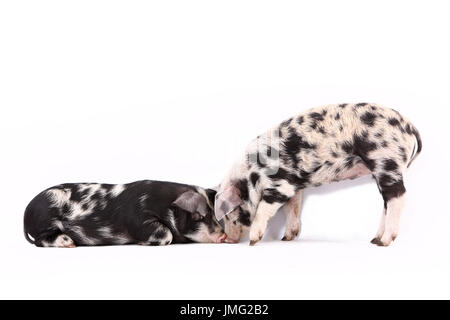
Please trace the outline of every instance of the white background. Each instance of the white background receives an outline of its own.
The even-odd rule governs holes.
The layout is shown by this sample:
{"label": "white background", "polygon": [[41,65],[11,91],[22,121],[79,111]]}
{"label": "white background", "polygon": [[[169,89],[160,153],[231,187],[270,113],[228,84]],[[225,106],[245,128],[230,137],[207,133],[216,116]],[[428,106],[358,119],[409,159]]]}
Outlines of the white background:
{"label": "white background", "polygon": [[[0,3],[0,198],[0,298],[288,298],[450,298],[449,137],[450,23],[446,1],[294,1],[15,1]],[[256,246],[200,244],[159,247],[132,246],[67,249],[39,249],[25,242],[22,231],[23,208],[42,189],[63,182],[99,182],[122,183],[142,179],[172,180],[209,187],[217,185],[250,140],[282,120],[311,107],[340,102],[374,102],[394,108],[410,119],[420,130],[425,148],[405,177],[408,194],[401,234],[391,248],[378,248],[369,243],[376,232],[383,204],[374,182],[368,178],[307,190],[303,210],[303,231],[300,238],[290,243],[281,242],[284,215],[275,217],[263,241]]]}

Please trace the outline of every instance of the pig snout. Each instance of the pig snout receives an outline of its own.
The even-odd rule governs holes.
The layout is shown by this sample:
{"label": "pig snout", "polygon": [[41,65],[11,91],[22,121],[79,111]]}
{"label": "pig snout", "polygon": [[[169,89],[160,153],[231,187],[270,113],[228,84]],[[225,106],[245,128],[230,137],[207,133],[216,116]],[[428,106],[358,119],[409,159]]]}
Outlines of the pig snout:
{"label": "pig snout", "polygon": [[226,243],[239,243],[239,240],[233,239],[229,237],[226,237],[224,241]]}
{"label": "pig snout", "polygon": [[225,233],[222,233],[222,234],[218,236],[215,242],[218,243],[222,243],[226,242],[227,236]]}

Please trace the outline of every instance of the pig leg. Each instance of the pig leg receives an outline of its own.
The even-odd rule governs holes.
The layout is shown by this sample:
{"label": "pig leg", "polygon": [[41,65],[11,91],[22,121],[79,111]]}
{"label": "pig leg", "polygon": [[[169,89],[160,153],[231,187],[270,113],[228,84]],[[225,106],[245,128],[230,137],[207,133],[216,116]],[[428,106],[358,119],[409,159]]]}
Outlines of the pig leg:
{"label": "pig leg", "polygon": [[251,225],[250,230],[249,236],[250,240],[250,245],[252,246],[258,242],[262,238],[267,227],[268,222],[276,213],[282,206],[288,202],[289,198],[281,193],[275,189],[268,189],[263,192],[262,199],[258,206],[254,220]]}
{"label": "pig leg", "polygon": [[286,216],[286,228],[284,237],[281,239],[284,241],[288,241],[292,240],[297,237],[300,231],[301,226],[300,215],[301,204],[302,198],[302,191],[300,190],[285,204]]}
{"label": "pig leg", "polygon": [[155,221],[145,221],[141,229],[137,235],[133,235],[140,245],[147,245],[156,246],[167,245],[172,244],[173,236],[169,228],[164,225],[158,221],[154,220]]}
{"label": "pig leg", "polygon": [[400,223],[400,219],[401,213],[404,207],[405,201],[405,194],[400,196],[392,199],[387,202],[387,211],[386,216],[385,231],[382,236],[379,245],[384,246],[389,246],[390,243],[395,240],[398,235],[399,231]]}
{"label": "pig leg", "polygon": [[385,229],[385,224],[386,210],[384,207],[382,214],[380,224],[377,232],[375,237],[372,239],[371,243],[374,244],[378,244],[380,241],[382,236],[383,236]]}
{"label": "pig leg", "polygon": [[42,242],[42,246],[47,247],[68,248],[74,248],[76,247],[74,242],[70,237],[65,234],[60,234],[55,237],[52,237],[52,239],[47,239],[43,241]]}
{"label": "pig leg", "polygon": [[385,215],[382,219],[382,225],[384,219],[384,228],[381,226],[376,238],[371,242],[380,246],[389,246],[395,239],[398,235],[400,223],[400,218],[405,202],[405,195],[406,191],[403,183],[403,179],[401,173],[387,175],[386,173],[375,177],[378,183],[380,191],[383,197],[385,210],[384,211]]}

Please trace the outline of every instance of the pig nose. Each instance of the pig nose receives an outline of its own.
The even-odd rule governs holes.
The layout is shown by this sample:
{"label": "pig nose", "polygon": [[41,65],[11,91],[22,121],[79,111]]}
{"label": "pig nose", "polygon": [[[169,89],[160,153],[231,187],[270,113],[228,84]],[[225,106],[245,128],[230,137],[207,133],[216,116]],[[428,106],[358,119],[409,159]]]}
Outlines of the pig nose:
{"label": "pig nose", "polygon": [[239,240],[236,240],[228,237],[224,239],[225,243],[239,243]]}
{"label": "pig nose", "polygon": [[226,241],[227,236],[224,232],[222,235],[218,237],[216,242],[218,243],[222,243]]}

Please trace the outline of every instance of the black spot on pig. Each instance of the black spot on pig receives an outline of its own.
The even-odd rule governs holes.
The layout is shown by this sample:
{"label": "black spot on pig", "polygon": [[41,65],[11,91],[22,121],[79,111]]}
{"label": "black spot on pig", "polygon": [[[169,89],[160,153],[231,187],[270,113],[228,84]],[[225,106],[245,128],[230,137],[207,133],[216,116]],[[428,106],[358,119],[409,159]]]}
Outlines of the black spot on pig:
{"label": "black spot on pig", "polygon": [[383,169],[386,171],[394,171],[398,169],[398,165],[394,160],[390,159],[385,159],[383,162]]}
{"label": "black spot on pig", "polygon": [[289,119],[281,123],[282,128],[283,127],[287,127],[291,124],[292,120],[292,118]]}
{"label": "black spot on pig", "polygon": [[385,202],[385,208],[388,201],[394,198],[400,197],[402,195],[406,192],[402,179],[398,181],[388,174],[382,174],[376,178],[383,198]]}
{"label": "black spot on pig", "polygon": [[364,162],[369,169],[372,170],[375,168],[375,162],[371,159],[369,158],[368,154],[372,151],[376,150],[377,149],[377,145],[376,144],[365,137],[357,135],[354,135],[354,140],[353,144],[354,150],[353,149],[354,154],[359,156]]}
{"label": "black spot on pig", "polygon": [[247,179],[240,179],[235,183],[235,187],[239,190],[241,199],[246,202],[249,198],[248,183]]}
{"label": "black spot on pig", "polygon": [[376,118],[377,118],[376,114],[369,112],[365,112],[361,117],[361,121],[370,127],[374,126]]}
{"label": "black spot on pig", "polygon": [[261,176],[257,173],[255,172],[252,172],[250,176],[250,180],[254,188],[256,185],[256,184],[258,181],[260,177]]}
{"label": "black spot on pig", "polygon": [[240,208],[239,211],[238,217],[237,221],[243,225],[248,227],[249,226],[251,225],[250,214],[249,212]]}
{"label": "black spot on pig", "polygon": [[399,147],[399,153],[402,158],[403,162],[406,162],[407,160],[407,156],[406,151],[404,147]]}
{"label": "black spot on pig", "polygon": [[268,174],[269,178],[275,181],[280,180],[285,180],[289,182],[289,183],[297,186],[301,186],[305,183],[305,179],[304,179],[300,177],[295,174],[290,173],[286,170],[282,168],[279,168],[277,172],[273,174]]}
{"label": "black spot on pig", "polygon": [[75,190],[72,190],[70,198],[71,201],[76,202],[81,202],[82,198],[82,193],[79,192]]}
{"label": "black spot on pig", "polygon": [[410,135],[414,134],[413,128],[409,125],[411,124],[406,124],[405,129],[406,133],[408,133]]}
{"label": "black spot on pig", "polygon": [[347,142],[342,143],[341,147],[344,152],[348,154],[353,154],[353,146],[351,142],[345,141]]}
{"label": "black spot on pig", "polygon": [[323,121],[324,119],[323,115],[319,113],[315,112],[313,112],[309,114],[309,117],[314,120],[319,121]]}
{"label": "black spot on pig", "polygon": [[398,119],[394,118],[393,119],[392,117],[388,119],[388,122],[391,126],[396,127],[403,133],[405,133],[405,130],[400,123]]}
{"label": "black spot on pig", "polygon": [[62,206],[61,211],[61,212],[64,216],[65,215],[69,214],[70,210],[70,208],[68,204],[66,203]]}
{"label": "black spot on pig", "polygon": [[269,189],[264,190],[262,198],[264,201],[270,204],[277,202],[278,203],[284,203],[288,201],[289,199],[287,196],[281,193],[276,189],[272,188],[267,188]]}
{"label": "black spot on pig", "polygon": [[378,178],[378,182],[380,186],[381,187],[385,187],[391,184],[396,181],[392,178],[392,176],[391,175],[384,173],[382,173]]}
{"label": "black spot on pig", "polygon": [[289,131],[289,136],[284,140],[283,145],[283,152],[279,155],[285,160],[291,160],[295,169],[298,167],[298,154],[301,149],[313,149],[316,147],[303,140],[303,138],[296,133],[294,129],[291,128]]}
{"label": "black spot on pig", "polygon": [[355,153],[359,155],[362,155],[367,156],[368,153],[377,149],[376,143],[373,142],[368,140],[366,136],[362,136],[356,135],[354,137],[354,142],[353,144]]}

